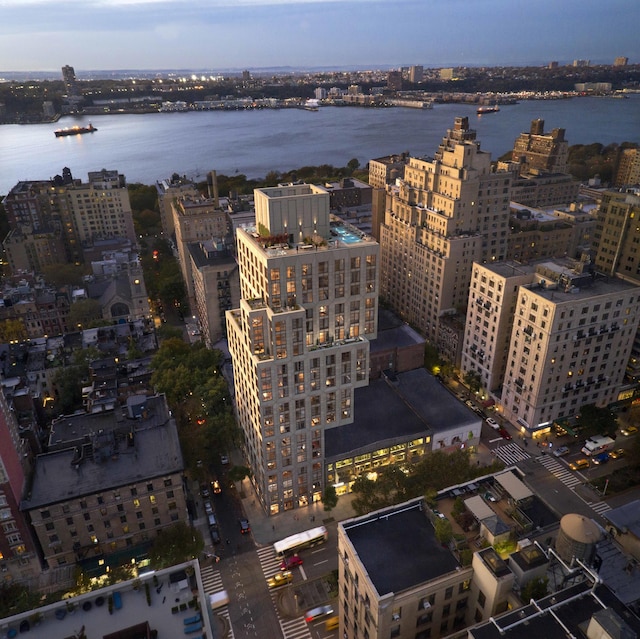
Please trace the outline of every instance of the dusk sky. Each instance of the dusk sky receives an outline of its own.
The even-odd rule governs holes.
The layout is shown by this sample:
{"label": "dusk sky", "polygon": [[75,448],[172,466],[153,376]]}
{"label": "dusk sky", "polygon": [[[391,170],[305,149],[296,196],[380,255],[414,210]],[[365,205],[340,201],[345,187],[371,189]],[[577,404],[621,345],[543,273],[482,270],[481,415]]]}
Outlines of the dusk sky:
{"label": "dusk sky", "polygon": [[420,63],[426,67],[466,65],[539,65],[555,59],[562,64],[585,58],[594,63],[611,64],[616,56],[628,56],[630,63],[640,63],[640,2],[636,0],[437,0],[0,0],[0,71],[56,70],[69,63],[78,71],[106,69],[255,69],[280,66],[300,67],[381,68]]}

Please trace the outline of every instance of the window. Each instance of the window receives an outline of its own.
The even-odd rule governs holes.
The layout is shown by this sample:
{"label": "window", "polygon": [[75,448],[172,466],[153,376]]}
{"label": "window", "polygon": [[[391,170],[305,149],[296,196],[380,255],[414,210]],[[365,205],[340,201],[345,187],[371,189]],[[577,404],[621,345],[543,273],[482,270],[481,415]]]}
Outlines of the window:
{"label": "window", "polygon": [[480,606],[480,607],[484,608],[486,601],[486,597],[482,591],[479,591],[478,598],[478,603]]}

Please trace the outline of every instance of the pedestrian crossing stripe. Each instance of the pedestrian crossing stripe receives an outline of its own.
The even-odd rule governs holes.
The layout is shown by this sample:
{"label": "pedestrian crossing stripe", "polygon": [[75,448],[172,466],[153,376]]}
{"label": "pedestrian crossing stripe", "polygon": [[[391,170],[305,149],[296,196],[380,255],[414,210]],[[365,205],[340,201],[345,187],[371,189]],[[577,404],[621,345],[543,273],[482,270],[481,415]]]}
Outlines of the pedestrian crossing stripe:
{"label": "pedestrian crossing stripe", "polygon": [[492,452],[504,463],[507,465],[512,465],[531,458],[530,454],[523,450],[520,446],[512,442],[511,443],[501,446],[496,447]]}

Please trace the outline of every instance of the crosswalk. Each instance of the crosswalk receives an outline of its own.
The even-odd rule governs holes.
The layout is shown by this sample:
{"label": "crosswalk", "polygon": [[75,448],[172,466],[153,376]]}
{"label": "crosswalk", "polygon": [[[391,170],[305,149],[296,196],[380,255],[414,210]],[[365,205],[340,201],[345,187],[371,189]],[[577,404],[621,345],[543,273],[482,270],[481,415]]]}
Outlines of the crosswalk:
{"label": "crosswalk", "polygon": [[[274,603],[274,607],[283,635],[285,639],[311,639],[311,634],[306,622],[303,617],[292,619],[283,619],[278,608],[277,601],[279,594],[279,590],[271,590],[270,594]],[[266,546],[257,550],[257,552],[263,573],[265,578],[269,578],[278,572],[280,567],[280,560],[276,558],[272,546]]]}
{"label": "crosswalk", "polygon": [[497,447],[491,451],[507,466],[514,465],[525,460],[530,459],[531,455],[525,451],[517,444],[511,441],[510,443]]}
{"label": "crosswalk", "polygon": [[556,458],[549,455],[541,455],[535,460],[542,465],[557,478],[568,487],[572,489],[583,482],[579,476],[569,470],[568,467]]}
{"label": "crosswalk", "polygon": [[[568,487],[573,490],[577,486],[583,483],[582,479],[577,473],[571,472],[560,460],[548,455],[542,455],[536,458],[536,461],[542,465],[557,478]],[[595,502],[584,500],[590,508],[600,515],[612,509],[605,501]]]}
{"label": "crosswalk", "polygon": [[[224,588],[221,575],[219,570],[215,570],[210,566],[201,566],[200,571],[203,587],[203,589],[206,595],[210,595],[224,590]],[[234,639],[234,635],[229,612],[228,605],[216,610],[215,614],[225,619],[228,630],[227,636],[231,639]]]}

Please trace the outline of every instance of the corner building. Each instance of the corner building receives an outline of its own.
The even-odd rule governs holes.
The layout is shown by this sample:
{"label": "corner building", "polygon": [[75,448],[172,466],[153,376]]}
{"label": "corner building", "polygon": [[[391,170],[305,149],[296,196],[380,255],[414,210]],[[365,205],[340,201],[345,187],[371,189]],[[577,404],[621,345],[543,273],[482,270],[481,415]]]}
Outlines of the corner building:
{"label": "corner building", "polygon": [[329,192],[315,185],[297,184],[255,190],[256,227],[237,230],[237,255],[240,273],[241,307],[227,313],[227,334],[233,362],[238,419],[245,435],[245,455],[251,468],[256,491],[267,512],[272,515],[320,500],[324,486],[325,430],[353,423],[353,389],[368,385],[369,341],[377,336],[378,244],[370,237],[329,214]]}
{"label": "corner building", "polygon": [[380,231],[381,255],[381,294],[398,314],[434,342],[438,343],[440,318],[466,308],[473,262],[491,262],[505,259],[507,251],[509,208],[512,173],[492,171],[490,154],[480,150],[475,131],[469,128],[468,117],[456,117],[453,129],[448,130],[433,159],[410,158],[397,191],[390,191],[384,223]]}

